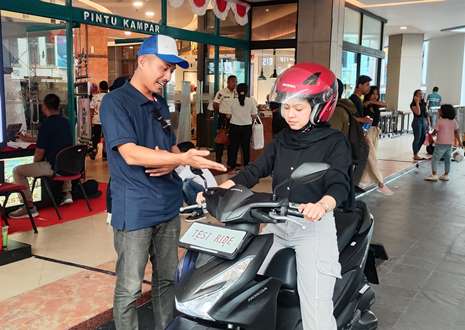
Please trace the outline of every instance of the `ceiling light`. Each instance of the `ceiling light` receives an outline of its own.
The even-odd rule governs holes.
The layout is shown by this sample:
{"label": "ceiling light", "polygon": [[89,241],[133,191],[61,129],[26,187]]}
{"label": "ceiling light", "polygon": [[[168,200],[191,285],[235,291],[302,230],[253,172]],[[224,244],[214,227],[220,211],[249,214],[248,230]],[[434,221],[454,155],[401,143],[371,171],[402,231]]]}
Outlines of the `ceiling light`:
{"label": "ceiling light", "polygon": [[407,30],[407,26],[401,26],[400,29],[403,30]]}
{"label": "ceiling light", "polygon": [[129,36],[133,33],[129,31],[128,31],[124,31],[124,34],[127,36]]}
{"label": "ceiling light", "polygon": [[460,25],[462,26],[458,26],[447,28],[441,29],[441,32],[461,32],[461,33],[465,32],[465,25]]}
{"label": "ceiling light", "polygon": [[268,13],[270,10],[269,8],[266,8],[265,11],[266,12]]}
{"label": "ceiling light", "polygon": [[146,11],[145,14],[147,17],[154,17],[155,13],[152,11]]}
{"label": "ceiling light", "polygon": [[133,4],[134,7],[138,9],[140,8],[144,5],[143,1],[134,1]]}

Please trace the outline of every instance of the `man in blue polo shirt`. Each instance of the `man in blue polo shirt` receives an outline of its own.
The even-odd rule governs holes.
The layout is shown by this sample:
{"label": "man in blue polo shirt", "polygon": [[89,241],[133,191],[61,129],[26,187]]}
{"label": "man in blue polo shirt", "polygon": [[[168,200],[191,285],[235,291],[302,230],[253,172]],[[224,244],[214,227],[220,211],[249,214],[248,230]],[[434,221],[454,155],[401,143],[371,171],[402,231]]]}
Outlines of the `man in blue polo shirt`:
{"label": "man in blue polo shirt", "polygon": [[209,152],[193,149],[181,154],[176,146],[176,139],[169,123],[169,112],[165,100],[160,96],[164,87],[169,81],[176,65],[187,68],[189,64],[178,56],[175,39],[158,34],[145,40],[138,51],[137,66],[131,81],[103,98],[101,106],[101,118],[106,144],[108,161],[111,179],[112,209],[112,224],[114,228],[114,245],[118,256],[116,268],[117,277],[114,301],[114,318],[117,329],[138,329],[138,321],[135,302],[140,295],[145,269],[149,256],[153,267],[152,282],[152,295],[155,329],[163,330],[174,317],[174,283],[177,264],[177,244],[180,228],[178,212],[182,202],[182,182],[173,170],[180,165],[188,165],[200,168],[208,168],[225,171],[224,166],[204,158]]}

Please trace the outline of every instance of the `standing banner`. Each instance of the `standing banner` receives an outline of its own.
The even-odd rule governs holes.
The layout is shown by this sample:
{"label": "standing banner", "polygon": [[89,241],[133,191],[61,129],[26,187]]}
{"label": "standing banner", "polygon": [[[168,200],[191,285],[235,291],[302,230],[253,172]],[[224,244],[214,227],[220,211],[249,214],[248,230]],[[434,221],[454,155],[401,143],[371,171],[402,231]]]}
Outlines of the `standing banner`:
{"label": "standing banner", "polygon": [[79,97],[77,102],[78,106],[78,119],[77,123],[78,127],[78,141],[85,142],[91,141],[92,135],[91,124],[90,101],[89,97]]}

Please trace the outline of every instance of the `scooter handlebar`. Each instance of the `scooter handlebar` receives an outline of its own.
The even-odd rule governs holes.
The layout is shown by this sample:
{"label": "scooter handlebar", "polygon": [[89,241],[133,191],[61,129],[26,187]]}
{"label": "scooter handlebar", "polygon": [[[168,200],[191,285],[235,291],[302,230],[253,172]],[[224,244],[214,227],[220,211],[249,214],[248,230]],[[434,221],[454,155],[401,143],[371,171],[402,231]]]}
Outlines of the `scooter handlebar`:
{"label": "scooter handlebar", "polygon": [[199,209],[204,209],[206,208],[206,204],[204,203],[202,204],[195,204],[180,208],[180,213],[185,213],[201,208]]}

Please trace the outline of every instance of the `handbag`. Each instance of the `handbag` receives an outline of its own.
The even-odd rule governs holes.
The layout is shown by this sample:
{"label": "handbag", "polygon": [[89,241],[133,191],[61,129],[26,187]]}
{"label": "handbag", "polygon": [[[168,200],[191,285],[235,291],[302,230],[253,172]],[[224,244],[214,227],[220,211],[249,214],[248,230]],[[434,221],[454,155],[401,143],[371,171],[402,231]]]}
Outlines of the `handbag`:
{"label": "handbag", "polygon": [[257,116],[252,126],[252,134],[251,145],[254,150],[264,149],[264,127],[262,122],[259,116]]}
{"label": "handbag", "polygon": [[218,129],[215,139],[215,143],[217,144],[224,145],[228,145],[229,143],[229,137],[228,130],[223,128],[222,129]]}

